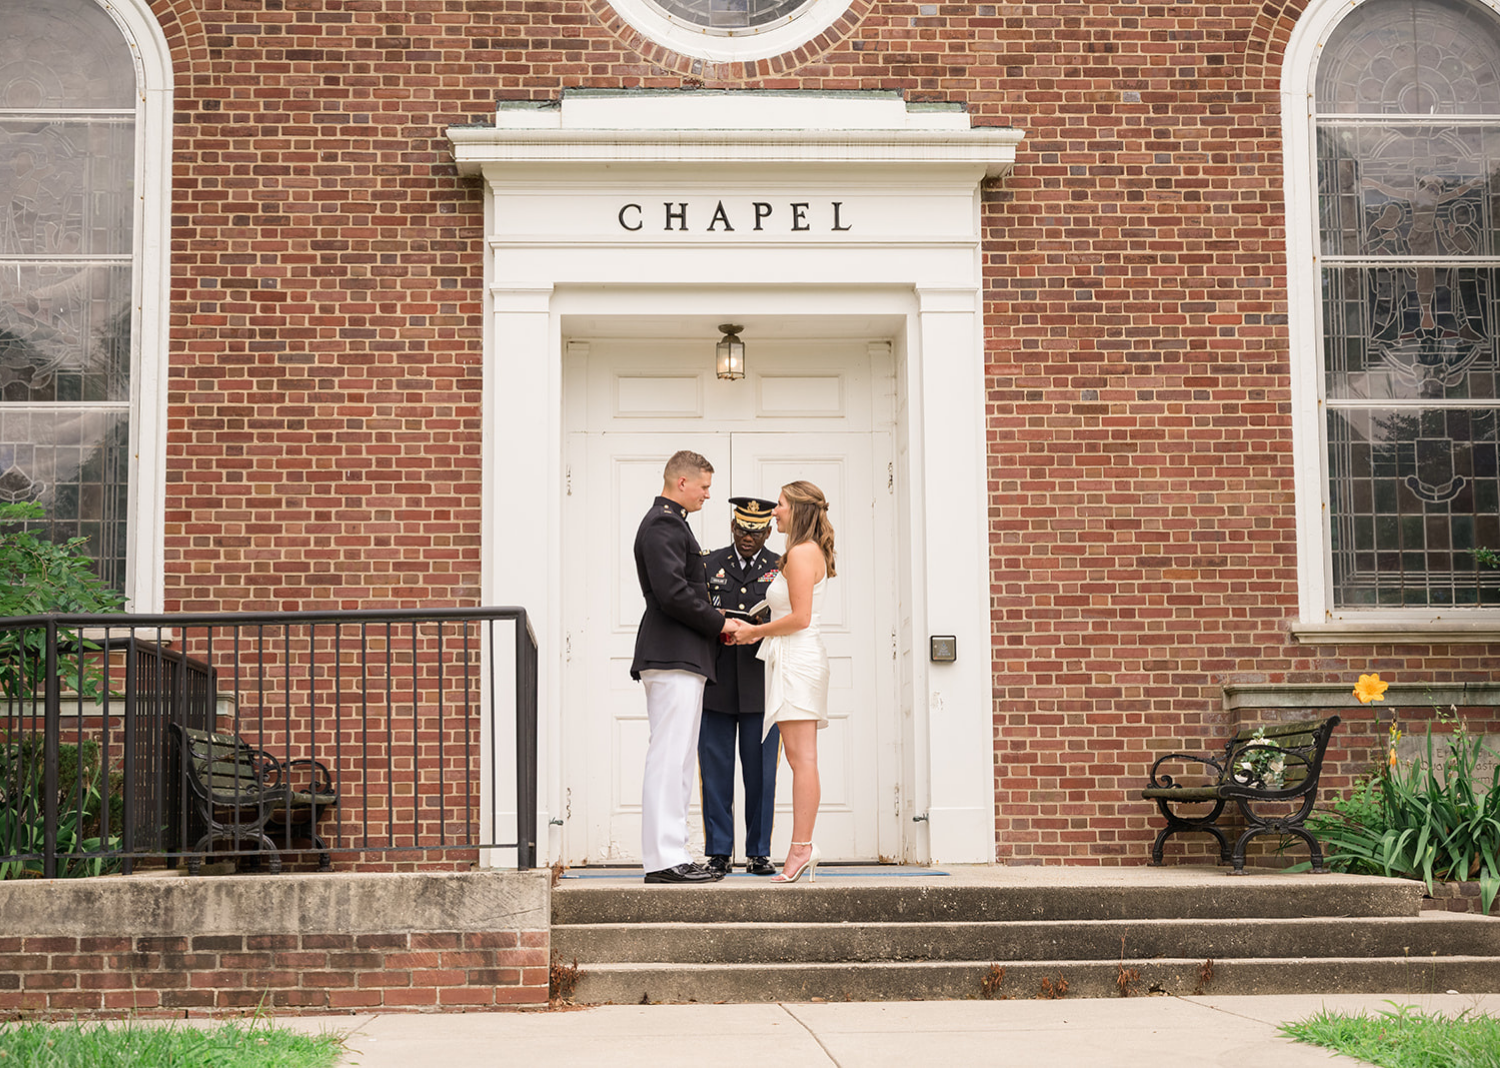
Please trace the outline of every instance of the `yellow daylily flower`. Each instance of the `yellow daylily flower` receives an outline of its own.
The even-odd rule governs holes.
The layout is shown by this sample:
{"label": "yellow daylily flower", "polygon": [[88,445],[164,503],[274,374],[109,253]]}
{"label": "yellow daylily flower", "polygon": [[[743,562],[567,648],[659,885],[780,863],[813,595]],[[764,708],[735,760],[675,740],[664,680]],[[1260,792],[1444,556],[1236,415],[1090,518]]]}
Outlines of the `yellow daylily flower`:
{"label": "yellow daylily flower", "polygon": [[1384,700],[1384,693],[1390,684],[1382,681],[1378,674],[1361,675],[1353,691],[1354,695],[1363,703],[1368,703],[1373,700]]}

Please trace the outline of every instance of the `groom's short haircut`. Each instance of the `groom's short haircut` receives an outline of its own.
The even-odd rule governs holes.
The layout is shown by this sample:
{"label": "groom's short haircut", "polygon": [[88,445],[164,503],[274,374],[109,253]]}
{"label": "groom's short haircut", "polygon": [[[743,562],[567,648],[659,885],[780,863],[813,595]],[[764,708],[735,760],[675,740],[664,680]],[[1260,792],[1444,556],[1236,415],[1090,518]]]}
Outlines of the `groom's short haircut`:
{"label": "groom's short haircut", "polygon": [[665,483],[670,483],[681,477],[693,478],[702,473],[712,474],[714,470],[713,465],[702,455],[689,450],[681,450],[672,455],[665,467],[663,477]]}

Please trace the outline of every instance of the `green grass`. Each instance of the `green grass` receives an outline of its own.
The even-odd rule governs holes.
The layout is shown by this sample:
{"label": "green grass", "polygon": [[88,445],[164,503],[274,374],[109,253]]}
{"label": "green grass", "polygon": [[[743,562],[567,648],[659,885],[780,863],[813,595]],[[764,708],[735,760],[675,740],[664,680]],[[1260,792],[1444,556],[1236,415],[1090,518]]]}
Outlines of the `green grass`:
{"label": "green grass", "polygon": [[343,1040],[336,1034],[305,1035],[257,1021],[247,1024],[231,1021],[203,1029],[171,1025],[115,1024],[0,1024],[0,1068],[332,1068],[343,1050]]}
{"label": "green grass", "polygon": [[1451,1019],[1440,1014],[1428,1015],[1411,1006],[1396,1006],[1373,1017],[1362,1012],[1354,1015],[1324,1011],[1300,1023],[1281,1025],[1281,1032],[1298,1041],[1320,1046],[1387,1068],[1500,1068],[1500,1020],[1485,1014],[1471,1015],[1466,1011]]}

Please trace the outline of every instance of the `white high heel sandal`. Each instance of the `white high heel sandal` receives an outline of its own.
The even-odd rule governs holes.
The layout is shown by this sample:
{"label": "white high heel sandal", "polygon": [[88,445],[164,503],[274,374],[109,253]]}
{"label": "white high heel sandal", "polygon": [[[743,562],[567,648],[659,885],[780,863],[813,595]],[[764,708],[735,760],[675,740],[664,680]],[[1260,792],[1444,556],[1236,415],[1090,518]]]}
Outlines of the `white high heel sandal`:
{"label": "white high heel sandal", "polygon": [[808,858],[794,873],[788,874],[784,866],[782,872],[772,877],[770,881],[774,883],[796,883],[805,871],[808,875],[810,884],[816,881],[816,869],[821,857],[820,850],[814,841],[806,842],[791,842],[792,847],[803,846],[810,846],[811,850]]}

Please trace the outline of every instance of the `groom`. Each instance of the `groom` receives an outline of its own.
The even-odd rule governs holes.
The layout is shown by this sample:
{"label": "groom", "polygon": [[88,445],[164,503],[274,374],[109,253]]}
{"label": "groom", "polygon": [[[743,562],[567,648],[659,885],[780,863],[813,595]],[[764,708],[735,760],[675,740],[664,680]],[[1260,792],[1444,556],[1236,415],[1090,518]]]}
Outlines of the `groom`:
{"label": "groom", "polygon": [[643,780],[642,853],[646,883],[708,883],[723,877],[693,863],[687,848],[687,815],[693,789],[704,687],[714,676],[716,645],[722,632],[732,633],[740,626],[711,605],[703,575],[699,546],[687,522],[688,514],[699,510],[708,497],[714,467],[697,452],[678,451],[666,463],[663,488],[640,523],[634,545],[634,559],[646,607],[638,629],[631,675],[645,686],[649,733]]}

